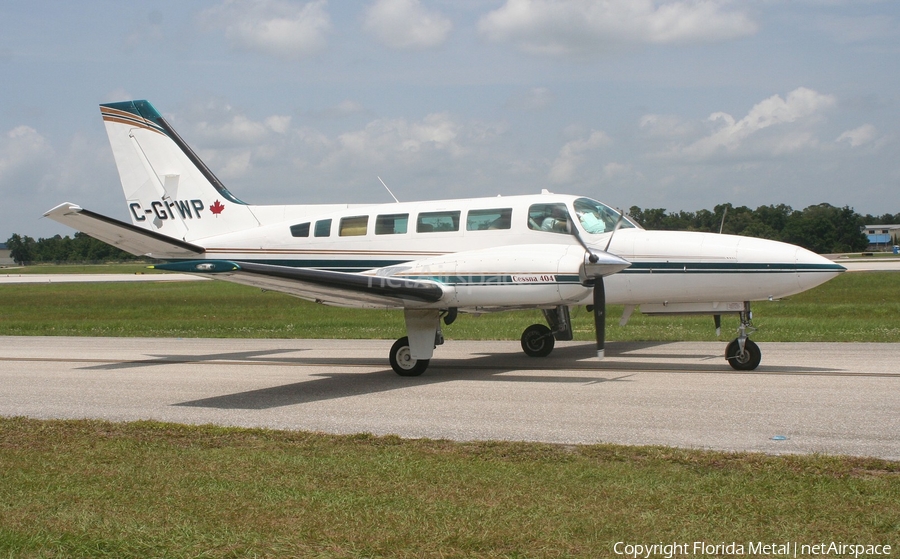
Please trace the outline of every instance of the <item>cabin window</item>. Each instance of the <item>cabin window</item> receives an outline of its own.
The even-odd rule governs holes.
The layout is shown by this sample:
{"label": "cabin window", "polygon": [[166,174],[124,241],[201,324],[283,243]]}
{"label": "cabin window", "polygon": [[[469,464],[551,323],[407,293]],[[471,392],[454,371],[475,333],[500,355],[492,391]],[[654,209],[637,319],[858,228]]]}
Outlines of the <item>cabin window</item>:
{"label": "cabin window", "polygon": [[416,231],[420,233],[427,232],[450,232],[459,230],[460,217],[461,211],[441,211],[439,212],[428,212],[419,214],[417,221],[417,226]]}
{"label": "cabin window", "polygon": [[549,203],[547,204],[534,204],[529,208],[528,217],[528,228],[534,230],[561,233],[569,233],[571,230],[571,219],[564,203]]}
{"label": "cabin window", "polygon": [[367,229],[368,216],[355,216],[353,217],[346,217],[341,219],[339,229],[339,236],[362,236],[366,235]]}
{"label": "cabin window", "polygon": [[331,225],[332,221],[331,219],[324,219],[316,222],[314,234],[315,237],[326,237],[330,236]]}
{"label": "cabin window", "polygon": [[409,214],[389,214],[387,215],[380,215],[376,217],[375,232],[376,235],[391,234],[403,234],[407,233]]}
{"label": "cabin window", "polygon": [[512,210],[509,208],[501,209],[470,210],[467,215],[466,231],[511,229],[511,216]]}
{"label": "cabin window", "polygon": [[294,225],[290,227],[290,232],[293,237],[308,237],[310,230],[310,222]]}

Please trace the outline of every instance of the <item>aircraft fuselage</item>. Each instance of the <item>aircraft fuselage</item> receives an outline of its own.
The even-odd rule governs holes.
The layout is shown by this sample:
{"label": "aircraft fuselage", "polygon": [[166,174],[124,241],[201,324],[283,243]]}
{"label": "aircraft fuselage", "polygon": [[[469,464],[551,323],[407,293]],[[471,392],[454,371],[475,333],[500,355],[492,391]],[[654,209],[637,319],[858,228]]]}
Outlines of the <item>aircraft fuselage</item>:
{"label": "aircraft fuselage", "polygon": [[[585,254],[573,228],[591,249],[610,252],[630,262],[631,266],[606,278],[607,301],[614,304],[671,306],[691,304],[684,312],[716,311],[716,305],[785,297],[808,289],[839,274],[843,268],[814,253],[787,243],[747,237],[695,232],[647,231],[626,220],[599,233],[589,233],[576,215],[574,203],[584,197],[548,194],[365,205],[319,206],[247,206],[262,223],[280,217],[276,224],[193,241],[204,244],[207,259],[244,261],[358,273],[389,266],[392,277],[438,280],[455,295],[438,303],[480,312],[522,307],[590,304],[591,288],[576,272]],[[563,205],[568,212],[570,229],[542,230],[531,217],[540,207]],[[516,286],[516,290],[497,290],[498,286]],[[211,213],[202,219],[216,219]]]}

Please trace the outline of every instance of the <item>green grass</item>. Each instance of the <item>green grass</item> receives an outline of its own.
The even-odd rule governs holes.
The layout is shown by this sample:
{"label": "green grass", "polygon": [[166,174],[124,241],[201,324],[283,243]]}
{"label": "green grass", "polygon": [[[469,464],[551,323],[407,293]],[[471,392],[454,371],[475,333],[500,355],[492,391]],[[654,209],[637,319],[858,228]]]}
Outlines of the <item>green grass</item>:
{"label": "green grass", "polygon": [[[147,422],[115,424],[98,421],[45,421],[0,417],[0,557],[611,557],[613,543],[831,541],[900,545],[900,463],[851,457],[783,456],[605,445],[577,446],[490,442],[457,443],[442,441],[185,426]],[[327,308],[281,295],[221,282],[179,283],[0,285],[0,335],[44,335],[394,338],[404,334],[402,312]],[[898,341],[900,273],[847,273],[817,289],[786,300],[754,304],[759,341]],[[612,340],[715,340],[711,318],[634,317],[624,330],[616,324],[621,307],[610,308],[609,333]],[[479,317],[462,316],[444,332],[458,339],[517,339],[525,325],[542,320],[538,312],[511,312]],[[592,339],[591,316],[581,308],[574,315],[577,339]],[[725,317],[723,339],[737,320]]]}
{"label": "green grass", "polygon": [[458,443],[363,435],[346,436],[148,423],[113,424],[99,421],[39,421],[15,418],[0,420],[0,556],[19,557],[610,557],[614,543],[795,541],[810,543],[837,541],[897,545],[900,532],[900,464],[868,459],[809,456],[770,457],[765,455],[597,445],[577,447],[521,443]]}
{"label": "green grass", "polygon": [[12,267],[7,269],[0,268],[0,274],[106,274],[110,273],[133,274],[143,274],[164,273],[157,270],[147,269],[148,263],[136,262],[137,263],[87,264],[44,264],[40,265]]}
{"label": "green grass", "polygon": [[[32,284],[0,285],[0,335],[144,336],[169,337],[332,338],[396,338],[403,335],[405,329],[401,312],[324,307],[284,295],[219,281],[202,282],[95,284]],[[753,338],[760,341],[900,342],[900,274],[892,272],[848,272],[813,290],[782,301],[753,303],[755,323],[760,329]],[[648,317],[635,313],[625,328],[618,325],[622,306],[609,306],[607,336],[610,341],[695,341],[716,340],[711,317]],[[478,317],[463,315],[443,332],[448,339],[518,339],[526,325],[544,320],[537,310],[491,314]],[[592,317],[583,307],[572,312],[576,340],[590,340],[594,337]],[[734,315],[723,316],[723,339],[729,339],[738,325]]]}

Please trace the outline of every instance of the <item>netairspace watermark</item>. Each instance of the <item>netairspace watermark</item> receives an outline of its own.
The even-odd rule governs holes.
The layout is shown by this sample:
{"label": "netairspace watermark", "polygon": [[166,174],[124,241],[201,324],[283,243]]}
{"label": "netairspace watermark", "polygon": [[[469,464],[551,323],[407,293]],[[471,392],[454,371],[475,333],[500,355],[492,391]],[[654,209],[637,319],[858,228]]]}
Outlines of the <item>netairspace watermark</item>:
{"label": "netairspace watermark", "polygon": [[836,542],[803,543],[794,541],[774,542],[716,542],[694,541],[696,542],[643,543],[616,542],[613,546],[613,551],[616,555],[636,559],[640,558],[644,559],[657,558],[669,559],[685,556],[701,557],[706,556],[729,557],[749,556],[780,557],[866,557],[891,556],[892,545]]}

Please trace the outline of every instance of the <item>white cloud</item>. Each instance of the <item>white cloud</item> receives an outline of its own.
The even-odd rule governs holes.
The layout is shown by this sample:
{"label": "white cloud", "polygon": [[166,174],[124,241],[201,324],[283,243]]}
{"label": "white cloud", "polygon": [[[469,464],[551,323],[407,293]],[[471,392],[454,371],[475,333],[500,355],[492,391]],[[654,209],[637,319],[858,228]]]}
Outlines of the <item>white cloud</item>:
{"label": "white cloud", "polygon": [[451,21],[439,12],[426,10],[418,0],[378,0],[366,10],[364,25],[365,30],[374,36],[381,43],[394,49],[424,49],[436,47],[445,42],[453,26]]}
{"label": "white cloud", "polygon": [[639,120],[639,127],[647,133],[652,138],[681,138],[693,133],[696,128],[695,125],[677,116],[669,115],[648,114],[643,116]]}
{"label": "white cloud", "polygon": [[[58,233],[48,220],[39,219],[44,212],[65,201],[80,203],[91,209],[111,216],[122,217],[117,211],[123,207],[119,180],[107,140],[98,130],[96,135],[76,134],[54,147],[51,140],[30,126],[22,125],[0,134],[0,194],[7,208],[15,208],[15,213],[0,219],[0,224],[6,225],[5,234],[16,232],[36,237]],[[72,230],[62,232],[71,235]]]}
{"label": "white cloud", "polygon": [[753,146],[753,150],[776,154],[799,150],[817,144],[815,137],[807,131],[786,126],[794,123],[798,124],[816,120],[824,111],[836,105],[836,99],[830,95],[824,95],[810,89],[801,87],[789,93],[785,99],[775,95],[756,104],[745,117],[739,120],[724,112],[713,113],[707,120],[717,128],[710,134],[684,147],[677,148],[677,154],[700,158],[710,157],[719,154],[732,154],[741,149],[747,149],[747,142],[762,131],[771,127],[779,127],[778,131]]}
{"label": "white cloud", "polygon": [[270,130],[278,134],[286,134],[289,128],[291,120],[291,116],[275,115],[266,118],[264,121],[264,125]]}
{"label": "white cloud", "polygon": [[571,182],[575,176],[579,168],[586,158],[586,153],[611,144],[611,139],[604,132],[593,130],[587,138],[574,140],[567,143],[561,148],[558,156],[553,163],[548,176],[551,181],[557,184]]}
{"label": "white cloud", "polygon": [[271,138],[273,134],[284,135],[289,131],[292,117],[284,115],[272,115],[259,120],[254,120],[230,105],[216,101],[212,101],[204,105],[191,107],[181,118],[190,122],[192,132],[191,136],[208,148],[251,147],[259,146]]}
{"label": "white cloud", "polygon": [[30,185],[11,184],[21,175],[30,171],[40,175],[44,165],[52,159],[53,150],[46,139],[32,127],[21,125],[12,129],[0,138],[0,186],[8,182],[10,187],[24,188]]}
{"label": "white cloud", "polygon": [[843,132],[835,141],[840,142],[845,141],[849,143],[851,147],[858,147],[871,142],[876,138],[877,132],[876,128],[870,124],[865,124],[855,129]]}
{"label": "white cloud", "polygon": [[327,165],[370,165],[374,163],[399,162],[411,163],[426,154],[443,153],[454,157],[462,155],[466,150],[458,141],[463,128],[446,113],[434,113],[417,122],[410,122],[405,119],[379,119],[371,122],[363,129],[342,134],[333,142],[331,151],[323,163]]}
{"label": "white cloud", "polygon": [[331,28],[330,18],[326,10],[327,0],[319,0],[302,4],[280,0],[225,0],[222,4],[204,11],[201,15],[201,21],[208,27],[224,30],[226,36],[235,46],[285,59],[297,59],[317,53],[325,47],[327,34]]}
{"label": "white cloud", "polygon": [[252,161],[253,154],[251,150],[233,150],[228,153],[226,157],[219,157],[219,154],[213,154],[213,161],[221,162],[221,166],[216,171],[218,175],[228,178],[240,177],[246,175],[248,171],[252,168]]}
{"label": "white cloud", "polygon": [[198,150],[201,158],[221,179],[234,179],[244,177],[259,171],[259,166],[280,165],[279,161],[285,157],[286,148],[291,140],[292,118],[286,115],[270,115],[260,119],[254,119],[229,104],[216,100],[195,104],[171,119],[178,130],[183,128],[183,135],[188,143]]}
{"label": "white cloud", "polygon": [[632,172],[632,166],[628,164],[624,164],[616,162],[611,162],[604,165],[603,169],[605,178],[610,179],[629,176]]}
{"label": "white cloud", "polygon": [[688,0],[663,2],[658,5],[652,0],[608,0],[601,2],[593,0],[507,0],[503,6],[482,17],[477,25],[480,33],[491,41],[512,43],[527,52],[555,55],[601,52],[635,44],[680,44],[722,41],[755,34],[757,26],[744,12],[727,9],[729,2],[722,0]]}
{"label": "white cloud", "polygon": [[242,145],[257,143],[264,139],[268,132],[268,128],[262,123],[254,121],[243,115],[234,115],[229,120],[222,122],[216,122],[202,121],[197,124],[197,130],[207,142],[211,141],[217,144]]}

